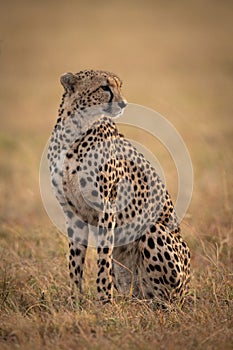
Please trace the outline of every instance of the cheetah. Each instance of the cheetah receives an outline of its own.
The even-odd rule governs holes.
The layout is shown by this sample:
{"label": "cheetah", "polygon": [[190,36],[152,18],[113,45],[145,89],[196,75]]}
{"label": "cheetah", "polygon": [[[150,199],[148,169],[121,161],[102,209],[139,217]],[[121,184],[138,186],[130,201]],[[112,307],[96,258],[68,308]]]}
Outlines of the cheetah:
{"label": "cheetah", "polygon": [[48,156],[52,187],[65,215],[69,245],[69,272],[73,288],[82,293],[82,279],[86,250],[91,238],[94,239],[98,254],[97,298],[102,302],[112,302],[114,288],[122,294],[142,299],[151,299],[168,303],[183,299],[188,290],[190,278],[190,252],[186,242],[182,239],[179,224],[170,196],[155,169],[118,130],[114,120],[122,114],[127,104],[121,93],[122,82],[114,73],[97,70],[85,70],[75,74],[67,73],[61,76],[61,81],[64,91],[57,121],[51,136],[48,152]]}

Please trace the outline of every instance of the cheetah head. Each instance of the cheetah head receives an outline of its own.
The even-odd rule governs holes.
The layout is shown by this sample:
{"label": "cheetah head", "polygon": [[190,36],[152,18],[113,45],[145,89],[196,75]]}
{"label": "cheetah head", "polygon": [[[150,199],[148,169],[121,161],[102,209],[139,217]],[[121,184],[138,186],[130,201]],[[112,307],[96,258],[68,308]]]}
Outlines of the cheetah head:
{"label": "cheetah head", "polygon": [[75,74],[71,73],[67,73],[61,76],[61,83],[65,90],[64,98],[70,101],[69,105],[71,109],[70,114],[74,113],[74,111],[91,116],[95,116],[106,115],[114,117],[120,116],[126,106],[126,101],[121,94],[121,88],[122,84],[120,79],[115,74],[104,71],[96,70],[86,70]]}

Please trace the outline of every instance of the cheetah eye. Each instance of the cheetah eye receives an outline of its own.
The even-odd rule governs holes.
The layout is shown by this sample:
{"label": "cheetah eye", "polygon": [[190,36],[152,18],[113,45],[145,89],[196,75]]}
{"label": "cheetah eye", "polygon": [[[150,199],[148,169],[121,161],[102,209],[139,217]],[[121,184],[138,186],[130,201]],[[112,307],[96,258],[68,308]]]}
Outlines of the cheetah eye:
{"label": "cheetah eye", "polygon": [[105,86],[101,86],[101,89],[105,91],[107,91],[111,93],[112,92],[109,86],[107,85],[103,85]]}
{"label": "cheetah eye", "polygon": [[114,97],[113,93],[111,89],[108,85],[104,85],[106,86],[102,86],[100,87],[101,89],[110,93],[110,98],[108,102],[111,103],[112,102]]}

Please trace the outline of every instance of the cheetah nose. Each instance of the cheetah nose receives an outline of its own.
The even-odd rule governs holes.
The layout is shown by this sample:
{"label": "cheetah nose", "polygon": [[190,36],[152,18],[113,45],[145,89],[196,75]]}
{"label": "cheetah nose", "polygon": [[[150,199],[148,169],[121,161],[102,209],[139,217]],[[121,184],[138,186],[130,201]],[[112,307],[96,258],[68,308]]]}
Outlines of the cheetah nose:
{"label": "cheetah nose", "polygon": [[127,103],[126,103],[123,101],[119,102],[118,101],[118,105],[121,107],[119,108],[123,108],[122,109],[126,107]]}

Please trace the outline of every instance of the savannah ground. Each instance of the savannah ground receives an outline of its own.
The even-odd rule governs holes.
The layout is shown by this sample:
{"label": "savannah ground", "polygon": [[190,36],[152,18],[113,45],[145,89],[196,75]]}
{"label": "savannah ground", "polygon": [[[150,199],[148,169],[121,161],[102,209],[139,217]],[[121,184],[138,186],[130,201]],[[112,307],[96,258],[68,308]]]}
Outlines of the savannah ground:
{"label": "savannah ground", "polygon": [[[67,1],[10,1],[1,2],[0,44],[1,83],[0,178],[0,349],[197,349],[233,349],[233,247],[232,214],[233,184],[232,178],[233,120],[232,92],[233,88],[232,1],[107,1]],[[113,305],[100,306],[95,303],[95,275],[96,271],[95,252],[89,249],[85,271],[84,292],[82,307],[72,308],[69,297],[70,293],[67,265],[67,240],[51,223],[41,203],[38,179],[41,154],[54,124],[62,90],[58,76],[67,71],[75,72],[85,68],[104,69],[117,73],[124,81],[124,93],[128,101],[147,106],[159,112],[173,124],[182,136],[190,152],[194,171],[194,187],[191,205],[182,223],[183,234],[190,247],[192,255],[192,277],[190,295],[187,302],[181,310],[177,305],[165,311],[157,309],[155,304],[130,300],[117,297]],[[177,191],[177,173],[169,154],[161,147],[142,135],[125,135],[134,137],[154,152],[164,170],[168,188],[175,199]]]}

